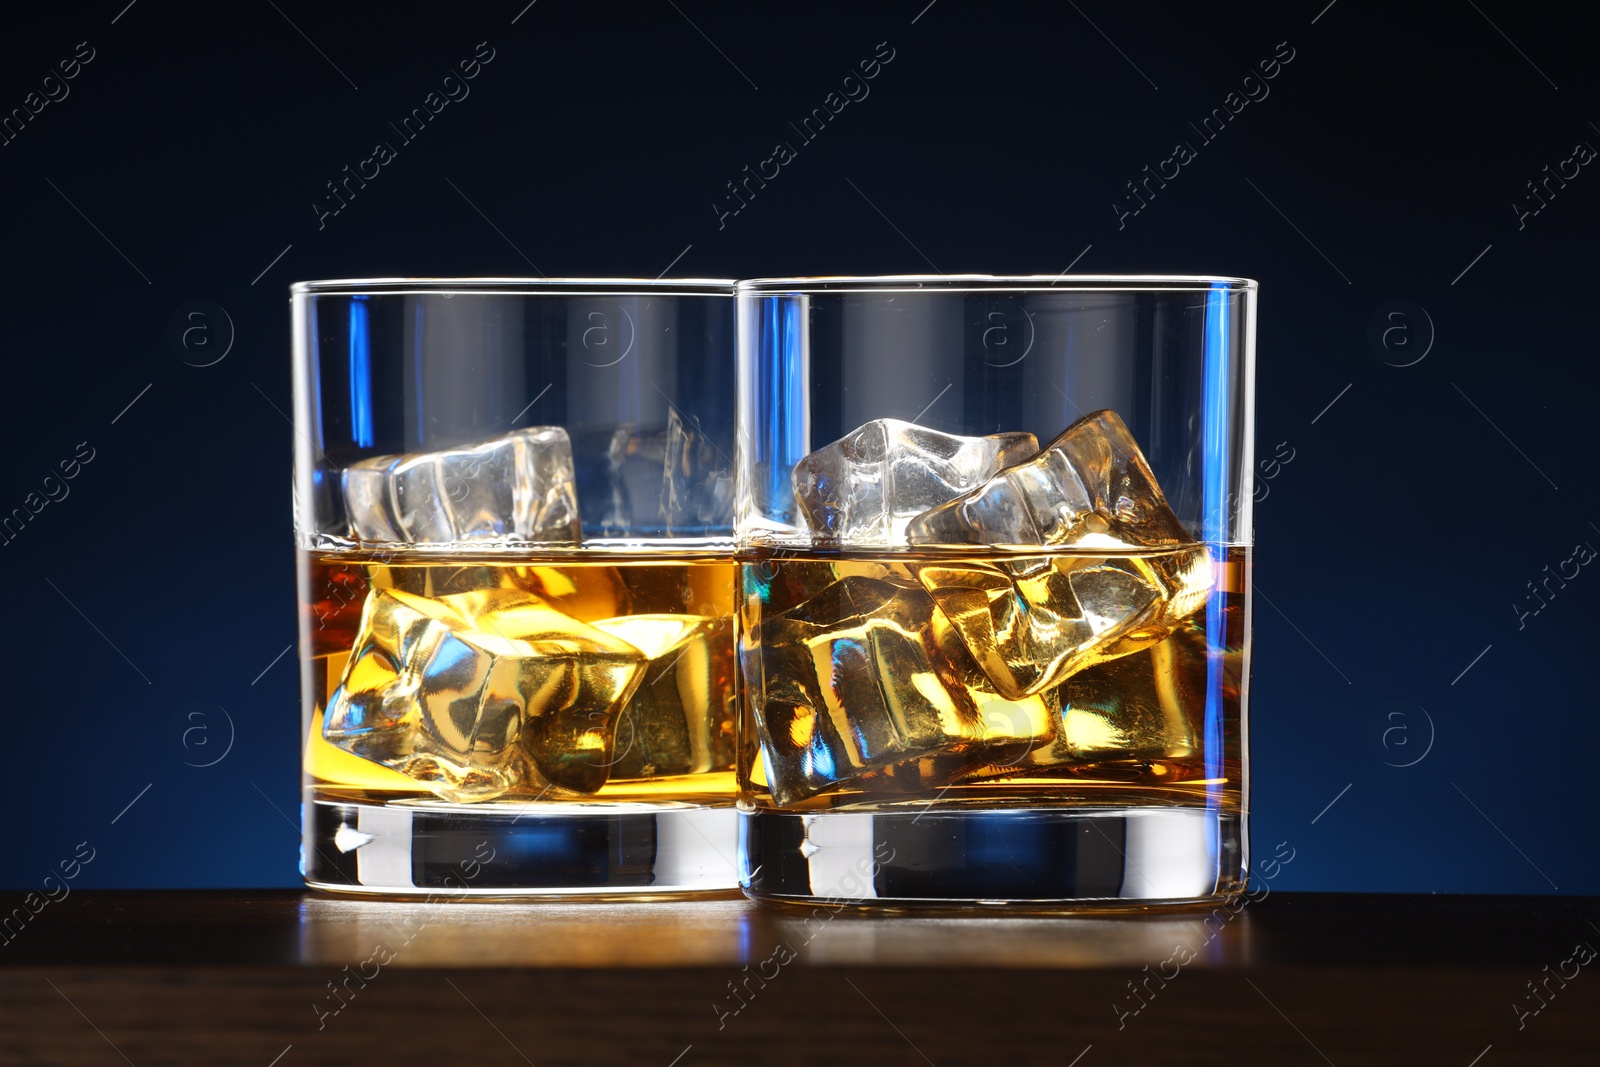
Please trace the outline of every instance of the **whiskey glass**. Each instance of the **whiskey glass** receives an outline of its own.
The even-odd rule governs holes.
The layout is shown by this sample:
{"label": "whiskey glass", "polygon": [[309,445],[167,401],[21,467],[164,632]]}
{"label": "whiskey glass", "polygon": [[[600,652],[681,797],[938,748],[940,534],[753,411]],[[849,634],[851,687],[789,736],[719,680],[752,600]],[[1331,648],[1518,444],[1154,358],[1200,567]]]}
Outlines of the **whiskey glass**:
{"label": "whiskey glass", "polygon": [[732,537],[735,313],[730,282],[713,280],[390,279],[298,283],[292,287],[295,449],[294,496],[298,562],[303,771],[303,874],[309,887],[346,892],[466,896],[637,896],[723,891],[736,887],[735,705]]}
{"label": "whiskey glass", "polygon": [[1052,908],[1136,908],[1234,897],[1246,887],[1252,432],[1255,282],[1241,278],[906,276],[772,279],[739,282],[738,645],[743,683],[738,760],[742,886],[751,897],[779,901],[848,900],[861,905],[1013,905]]}

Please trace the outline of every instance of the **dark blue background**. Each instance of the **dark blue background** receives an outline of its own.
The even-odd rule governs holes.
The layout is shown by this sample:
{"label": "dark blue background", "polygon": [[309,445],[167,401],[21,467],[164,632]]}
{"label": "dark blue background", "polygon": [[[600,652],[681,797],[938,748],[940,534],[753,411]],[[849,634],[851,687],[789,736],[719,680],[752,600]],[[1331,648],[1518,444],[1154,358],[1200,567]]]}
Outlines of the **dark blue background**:
{"label": "dark blue background", "polygon": [[[85,441],[95,458],[0,550],[7,601],[5,886],[32,886],[85,839],[97,850],[80,886],[256,886],[297,884],[298,699],[294,642],[288,284],[294,279],[415,274],[770,276],[819,272],[1218,273],[1259,278],[1258,455],[1286,454],[1257,509],[1259,587],[1251,722],[1254,841],[1260,854],[1287,840],[1296,856],[1273,884],[1291,889],[1600,893],[1591,760],[1599,742],[1592,670],[1600,573],[1588,566],[1521,626],[1513,604],[1584,541],[1600,546],[1593,457],[1595,238],[1600,178],[1588,165],[1520,228],[1512,202],[1581,140],[1600,147],[1592,35],[1567,5],[1306,3],[995,5],[959,0],[827,5],[725,3],[384,5],[106,3],[0,14],[0,110],[15,107],[83,40],[95,58],[0,151],[5,407],[0,509],[9,514]],[[312,203],[485,40],[495,58],[342,212],[318,225]],[[796,124],[885,40],[895,56],[813,143],[798,146]],[[1191,129],[1282,42],[1295,56],[1210,145]],[[726,185],[784,140],[800,152],[739,214],[717,220]],[[1199,156],[1121,227],[1113,203],[1185,139]],[[215,366],[229,327],[209,311],[210,349],[169,344],[168,321],[190,301],[210,301],[232,318],[233,346]],[[1412,302],[1387,348],[1369,342],[1369,324],[1395,299]]]}

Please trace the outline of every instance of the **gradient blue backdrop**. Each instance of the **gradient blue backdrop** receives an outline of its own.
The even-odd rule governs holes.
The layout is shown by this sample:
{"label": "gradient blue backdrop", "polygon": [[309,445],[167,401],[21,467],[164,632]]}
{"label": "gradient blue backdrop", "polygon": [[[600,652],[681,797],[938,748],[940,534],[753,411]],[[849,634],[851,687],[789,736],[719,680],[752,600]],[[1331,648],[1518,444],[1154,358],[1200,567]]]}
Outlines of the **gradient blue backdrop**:
{"label": "gradient blue backdrop", "polygon": [[[86,841],[96,850],[80,886],[287,886],[297,884],[298,693],[293,593],[287,284],[294,279],[419,274],[748,276],[928,271],[1221,273],[1260,279],[1258,448],[1261,470],[1252,728],[1252,830],[1258,851],[1289,841],[1296,857],[1273,884],[1290,889],[1600,893],[1589,754],[1600,740],[1591,670],[1597,567],[1550,588],[1537,615],[1527,587],[1600,538],[1589,430],[1594,424],[1593,252],[1600,178],[1571,158],[1579,142],[1600,146],[1592,39],[1561,4],[1408,6],[1338,3],[988,5],[959,0],[817,5],[504,3],[333,8],[297,0],[233,7],[109,2],[0,13],[0,109],[21,108],[0,148],[5,394],[0,514],[57,495],[0,545],[9,617],[6,728],[12,797],[0,883],[25,888]],[[392,131],[482,41],[494,56],[409,144]],[[793,128],[884,42],[894,56],[809,144]],[[337,215],[313,206],[382,139],[398,153]],[[799,151],[736,215],[726,188],[782,141]],[[1135,215],[1127,184],[1160,167],[1182,140],[1196,153]],[[1291,52],[1270,81],[1245,82],[1261,63]],[[1216,107],[1229,117],[1210,141],[1197,129]],[[90,450],[69,483],[48,477]]]}

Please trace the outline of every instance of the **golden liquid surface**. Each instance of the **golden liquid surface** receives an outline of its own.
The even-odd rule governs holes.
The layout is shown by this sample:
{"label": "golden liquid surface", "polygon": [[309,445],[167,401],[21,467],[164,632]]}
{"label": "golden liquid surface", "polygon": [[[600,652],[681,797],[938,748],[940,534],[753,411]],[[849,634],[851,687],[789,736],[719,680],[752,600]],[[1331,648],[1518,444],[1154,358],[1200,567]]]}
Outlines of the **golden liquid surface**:
{"label": "golden liquid surface", "polygon": [[507,560],[503,558],[388,559],[368,553],[301,553],[304,776],[322,798],[380,801],[418,799],[486,805],[564,802],[728,803],[733,797],[736,724],[733,631],[734,564],[714,559]]}

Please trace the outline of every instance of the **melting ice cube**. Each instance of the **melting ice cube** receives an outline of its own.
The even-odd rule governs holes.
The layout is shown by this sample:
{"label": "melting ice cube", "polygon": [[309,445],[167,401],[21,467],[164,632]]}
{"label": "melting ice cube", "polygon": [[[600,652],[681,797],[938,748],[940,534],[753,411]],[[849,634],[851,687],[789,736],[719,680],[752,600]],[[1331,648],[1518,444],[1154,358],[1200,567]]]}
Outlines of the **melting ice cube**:
{"label": "melting ice cube", "polygon": [[1035,456],[1002,471],[959,498],[933,506],[910,523],[906,535],[910,544],[973,544],[1100,548],[1160,548],[1192,543],[1191,537],[1168,505],[1143,454],[1122,420],[1112,411],[1102,409],[1074,423]]}
{"label": "melting ice cube", "polygon": [[1150,555],[1110,556],[1061,555],[978,561],[955,560],[913,565],[919,578],[998,692],[1012,699],[1038,694],[1058,686],[1078,670],[1146,648],[1165,639],[1176,625],[1203,605],[1212,582],[1211,564],[1204,547],[1195,547]]}
{"label": "melting ice cube", "polygon": [[1124,423],[1113,411],[1099,411],[1076,422],[1031,460],[1007,468],[969,493],[914,518],[906,533],[911,544],[978,544],[1120,550],[1120,555],[1051,555],[977,561],[953,560],[916,566],[918,576],[999,692],[1013,699],[1054,688],[1076,671],[1156,644],[1203,604],[1213,577],[1205,548],[1194,543],[1167,503],[1143,455]]}
{"label": "melting ice cube", "polygon": [[639,614],[595,621],[589,625],[630,643],[648,657],[647,673],[619,717],[610,774],[612,781],[701,773],[733,763],[733,631],[731,618],[711,618],[694,615]]}
{"label": "melting ice cube", "polygon": [[930,596],[917,586],[865,577],[847,577],[835,583],[804,604],[763,622],[749,661],[758,673],[749,683],[762,695],[758,718],[772,799],[784,805],[829,791],[872,771],[971,746],[1014,745],[1026,749],[1053,739],[1058,717],[1042,698],[1007,702],[995,695],[957,641],[942,643],[934,625],[938,612]]}
{"label": "melting ice cube", "polygon": [[1025,460],[1037,450],[1037,439],[1030,433],[1005,433],[975,438],[951,435],[898,420],[882,419],[864,424],[842,438],[807,455],[793,468],[792,479],[796,501],[814,534],[821,539],[857,546],[905,545],[907,524],[921,513],[948,502],[990,479],[1002,468]]}
{"label": "melting ice cube", "polygon": [[373,457],[351,465],[344,473],[343,484],[352,537],[365,542],[418,543],[499,540],[576,545],[581,539],[570,442],[564,428],[532,426],[475,445],[435,452]]}
{"label": "melting ice cube", "polygon": [[651,430],[622,427],[615,429],[605,447],[605,480],[607,495],[602,512],[605,527],[639,530],[654,527],[669,533],[729,527],[733,512],[733,482],[730,458],[697,425],[685,421],[674,408],[668,410],[666,429]]}
{"label": "melting ice cube", "polygon": [[647,656],[631,644],[561,613],[534,593],[502,588],[430,598],[386,588],[369,593],[359,632],[338,689],[329,698],[323,737],[335,746],[409,775],[448,800],[481,800],[509,792],[534,791],[546,786],[590,794],[606,783],[617,716],[644,677]]}

